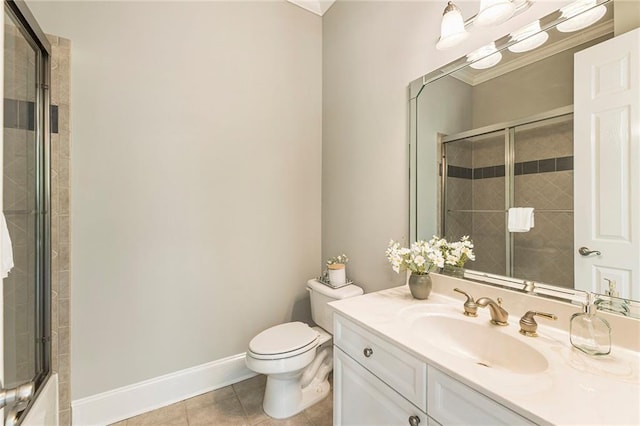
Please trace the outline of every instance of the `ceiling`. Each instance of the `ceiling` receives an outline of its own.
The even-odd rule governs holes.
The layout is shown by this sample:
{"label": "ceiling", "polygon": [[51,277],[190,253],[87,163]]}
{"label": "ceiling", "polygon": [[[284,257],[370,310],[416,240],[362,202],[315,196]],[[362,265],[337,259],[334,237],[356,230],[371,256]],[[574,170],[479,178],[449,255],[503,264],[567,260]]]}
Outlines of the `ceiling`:
{"label": "ceiling", "polygon": [[321,16],[332,6],[335,0],[286,0],[308,11]]}

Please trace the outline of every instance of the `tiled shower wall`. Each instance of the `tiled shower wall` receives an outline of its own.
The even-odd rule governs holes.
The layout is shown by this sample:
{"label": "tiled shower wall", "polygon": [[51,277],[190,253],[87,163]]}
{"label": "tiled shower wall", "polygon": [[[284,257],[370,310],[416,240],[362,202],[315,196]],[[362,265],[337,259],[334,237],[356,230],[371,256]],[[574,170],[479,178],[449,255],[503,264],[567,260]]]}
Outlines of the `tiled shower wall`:
{"label": "tiled shower wall", "polygon": [[449,177],[447,181],[446,190],[447,209],[450,213],[445,216],[446,219],[444,237],[448,239],[457,239],[464,235],[471,235],[473,230],[472,225],[472,214],[466,211],[473,209],[472,197],[473,193],[472,188],[473,182],[470,175],[464,175],[464,170],[471,170],[473,166],[472,149],[472,142],[463,140],[448,145],[447,152],[447,161],[449,169]]}
{"label": "tiled shower wall", "polygon": [[[465,235],[470,235],[474,243],[475,261],[467,263],[466,268],[503,275],[506,271],[505,217],[504,212],[489,212],[476,210],[503,210],[505,206],[504,166],[505,152],[504,132],[448,143],[446,151],[447,155],[448,173],[446,190],[448,215],[445,224],[445,237],[454,241]],[[502,165],[502,170],[496,174],[496,165]],[[460,212],[459,210],[473,210],[474,212]],[[488,176],[484,179],[483,172]]]}
{"label": "tiled shower wall", "polygon": [[523,164],[522,174],[518,174],[517,168],[514,183],[515,206],[535,206],[535,227],[528,233],[514,233],[514,276],[531,278],[536,281],[573,288],[574,263],[573,250],[573,120],[521,130],[516,129],[515,162]]}
{"label": "tiled shower wall", "polygon": [[[573,145],[572,120],[550,120],[545,124],[515,128],[515,145],[514,207],[532,207],[536,208],[535,227],[528,233],[513,233],[513,250],[514,276],[571,288],[573,284]],[[506,274],[506,215],[503,211],[505,207],[505,137],[503,131],[493,134],[447,144],[447,210],[475,210],[475,213],[451,212],[447,215],[445,234],[447,238],[457,239],[463,235],[470,235],[475,245],[476,261],[466,264],[468,268],[502,275]],[[482,210],[496,210],[499,212],[487,212]]]}
{"label": "tiled shower wall", "polygon": [[52,367],[59,377],[59,404],[60,426],[70,425],[71,414],[70,408],[70,266],[70,129],[70,41],[56,36],[47,36],[52,46],[50,92],[52,105],[57,106],[57,132],[51,134],[51,194],[52,268],[51,272],[52,288]]}
{"label": "tiled shower wall", "polygon": [[[506,270],[505,212],[505,172],[504,168],[505,160],[505,132],[501,131],[485,136],[474,142],[473,157],[473,202],[474,210],[498,210],[498,212],[482,212],[474,213],[472,220],[473,232],[472,237],[475,245],[476,261],[471,263],[468,267],[476,270],[504,275]],[[502,166],[501,172],[496,173],[495,168]]]}

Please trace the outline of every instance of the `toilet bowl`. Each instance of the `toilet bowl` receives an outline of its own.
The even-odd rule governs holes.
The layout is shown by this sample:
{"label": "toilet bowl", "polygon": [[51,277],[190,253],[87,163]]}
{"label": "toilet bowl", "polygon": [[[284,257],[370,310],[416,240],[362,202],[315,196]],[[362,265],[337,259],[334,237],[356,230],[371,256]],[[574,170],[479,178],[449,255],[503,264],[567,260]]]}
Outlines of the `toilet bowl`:
{"label": "toilet bowl", "polygon": [[263,403],[264,412],[273,418],[280,419],[291,417],[323,399],[329,394],[330,388],[328,377],[333,368],[333,351],[330,331],[332,330],[332,312],[327,302],[361,295],[364,291],[359,287],[350,285],[336,289],[327,286],[315,280],[308,280],[307,287],[310,293],[312,318],[319,326],[313,327],[301,322],[290,322],[274,326],[261,332],[251,340],[245,359],[247,367],[254,372],[267,375],[267,381]]}

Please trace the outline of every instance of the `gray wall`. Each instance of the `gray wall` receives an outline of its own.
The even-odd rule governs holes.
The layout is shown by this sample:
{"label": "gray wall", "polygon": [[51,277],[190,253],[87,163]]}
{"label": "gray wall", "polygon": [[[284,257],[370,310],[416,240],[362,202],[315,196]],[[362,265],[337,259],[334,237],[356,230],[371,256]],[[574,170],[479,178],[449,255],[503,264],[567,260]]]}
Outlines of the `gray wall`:
{"label": "gray wall", "polygon": [[[568,3],[564,1],[537,2],[526,12],[495,28],[487,29],[474,29],[472,37],[454,49],[442,52],[434,49],[440,30],[440,20],[446,2],[357,1],[338,1],[323,17],[323,85],[322,258],[345,252],[350,256],[349,275],[368,292],[404,283],[404,278],[393,273],[383,254],[390,238],[408,242],[408,104],[407,85],[416,78],[528,23]],[[476,13],[479,1],[457,2],[466,18]]]}
{"label": "gray wall", "polygon": [[614,0],[614,11],[615,17],[614,28],[614,32],[616,36],[637,28],[640,26],[640,1],[636,0]]}
{"label": "gray wall", "polygon": [[71,39],[72,200],[71,205],[72,253],[71,336],[72,400],[244,352],[251,337],[266,327],[294,318],[308,320],[308,298],[304,289],[307,279],[319,273],[321,225],[321,18],[285,2],[35,2],[29,4],[44,31]]}
{"label": "gray wall", "polygon": [[473,87],[473,128],[477,128],[524,118],[573,104],[573,53],[578,49],[574,48],[538,61],[530,65],[510,72],[477,85]]}
{"label": "gray wall", "polygon": [[416,211],[421,213],[417,218],[417,239],[429,240],[434,235],[440,234],[439,229],[440,216],[439,212],[441,208],[440,199],[439,171],[438,167],[440,163],[439,159],[441,154],[438,139],[439,134],[448,135],[461,132],[471,127],[472,115],[473,88],[468,84],[451,76],[445,76],[425,86],[417,99],[417,148],[416,152],[417,160],[416,180],[417,202]]}
{"label": "gray wall", "polygon": [[613,35],[606,35],[566,50],[523,67],[496,77],[473,87],[472,101],[473,105],[473,128],[478,128],[489,125],[511,121],[524,118],[573,104],[573,58],[575,53],[611,38]]}

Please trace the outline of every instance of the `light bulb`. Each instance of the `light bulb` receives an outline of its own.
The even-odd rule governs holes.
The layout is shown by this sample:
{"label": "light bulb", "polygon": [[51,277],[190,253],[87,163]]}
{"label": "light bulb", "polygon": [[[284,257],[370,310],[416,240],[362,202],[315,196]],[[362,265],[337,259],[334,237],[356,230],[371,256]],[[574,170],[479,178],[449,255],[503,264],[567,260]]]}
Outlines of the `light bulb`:
{"label": "light bulb", "polygon": [[452,47],[458,44],[465,39],[470,34],[465,30],[464,23],[460,10],[456,5],[449,1],[447,6],[444,11],[441,26],[441,35],[436,45],[437,50],[444,50]]}
{"label": "light bulb", "polygon": [[578,0],[561,9],[562,17],[569,18],[557,25],[558,31],[567,33],[577,31],[587,27],[593,24],[602,18],[606,12],[606,7],[602,5],[595,7],[597,3],[596,0]]}
{"label": "light bulb", "polygon": [[481,0],[479,11],[474,21],[474,25],[483,26],[488,26],[501,24],[513,16],[515,9],[515,5],[509,0]]}
{"label": "light bulb", "polygon": [[548,34],[541,31],[539,20],[534,22],[510,34],[512,42],[513,40],[518,42],[508,47],[511,52],[520,53],[532,50],[544,44],[548,39]]}
{"label": "light bulb", "polygon": [[486,69],[492,67],[496,65],[500,62],[502,58],[502,54],[496,49],[494,41],[491,43],[482,47],[471,53],[467,55],[467,61],[470,62],[470,67],[476,69]]}

